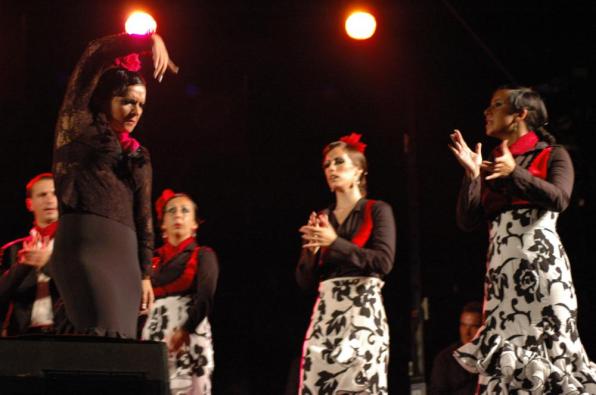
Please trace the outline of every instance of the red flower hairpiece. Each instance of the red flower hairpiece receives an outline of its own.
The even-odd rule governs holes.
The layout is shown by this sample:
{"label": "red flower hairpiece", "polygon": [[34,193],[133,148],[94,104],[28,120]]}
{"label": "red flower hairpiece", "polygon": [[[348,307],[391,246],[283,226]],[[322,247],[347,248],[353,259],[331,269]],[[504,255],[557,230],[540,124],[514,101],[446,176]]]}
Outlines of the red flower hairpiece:
{"label": "red flower hairpiece", "polygon": [[165,207],[165,206],[169,200],[176,196],[176,194],[173,190],[169,189],[165,189],[157,200],[155,204],[155,208],[159,222],[161,222],[163,218],[163,211]]}
{"label": "red flower hairpiece", "polygon": [[339,141],[341,141],[345,143],[349,146],[353,148],[362,153],[364,153],[365,149],[367,145],[359,140],[363,136],[360,134],[352,132],[349,136],[345,136],[341,137]]}
{"label": "red flower hairpiece", "polygon": [[115,59],[115,65],[123,68],[129,71],[134,72],[138,72],[141,68],[141,62],[139,56],[140,55],[136,53],[132,53],[128,55],[121,57]]}

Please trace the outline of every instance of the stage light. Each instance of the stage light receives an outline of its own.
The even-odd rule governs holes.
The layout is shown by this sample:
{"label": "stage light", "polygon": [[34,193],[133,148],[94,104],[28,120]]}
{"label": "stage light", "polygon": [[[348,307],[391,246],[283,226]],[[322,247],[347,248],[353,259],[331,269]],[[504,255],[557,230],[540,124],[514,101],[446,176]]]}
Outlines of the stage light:
{"label": "stage light", "polygon": [[125,25],[125,30],[128,34],[132,34],[143,35],[152,33],[156,31],[156,22],[152,16],[144,12],[136,11],[131,14],[127,19]]}
{"label": "stage light", "polygon": [[377,23],[375,17],[371,13],[363,11],[357,11],[350,14],[345,23],[345,29],[348,35],[352,38],[356,40],[364,40],[368,39],[373,36],[376,30]]}

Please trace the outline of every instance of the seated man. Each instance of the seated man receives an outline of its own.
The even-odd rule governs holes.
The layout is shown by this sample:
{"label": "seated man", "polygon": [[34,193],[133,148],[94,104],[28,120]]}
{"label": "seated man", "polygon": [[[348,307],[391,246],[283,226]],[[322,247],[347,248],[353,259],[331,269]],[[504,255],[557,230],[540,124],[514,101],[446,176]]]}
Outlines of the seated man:
{"label": "seated man", "polygon": [[434,360],[431,378],[429,395],[471,395],[475,394],[478,379],[477,375],[470,373],[460,366],[452,355],[454,350],[460,347],[461,345],[471,341],[482,324],[482,307],[480,303],[476,302],[469,302],[463,308],[460,317],[460,323],[459,328],[460,340],[439,352]]}
{"label": "seated man", "polygon": [[54,181],[51,173],[42,173],[31,180],[26,187],[26,207],[32,212],[34,219],[34,226],[31,230],[29,236],[11,242],[2,247],[0,251],[0,322],[2,330],[2,336],[36,333],[51,333],[54,325],[54,315],[53,306],[58,298],[57,290],[46,271],[46,266],[51,254],[54,236],[57,227],[58,213],[58,207],[54,187]]}

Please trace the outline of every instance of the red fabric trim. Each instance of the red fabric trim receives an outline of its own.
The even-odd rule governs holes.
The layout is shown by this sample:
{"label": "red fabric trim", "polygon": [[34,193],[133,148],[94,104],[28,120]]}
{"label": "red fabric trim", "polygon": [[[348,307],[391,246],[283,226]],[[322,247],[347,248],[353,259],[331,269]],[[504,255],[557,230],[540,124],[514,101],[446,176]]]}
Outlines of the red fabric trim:
{"label": "red fabric trim", "polygon": [[[533,160],[527,170],[534,176],[542,179],[546,179],[548,170],[548,166],[550,155],[552,151],[552,147],[547,147],[538,154]],[[524,205],[529,203],[528,201],[519,199],[515,199],[510,203],[516,205]]]}
{"label": "red fabric trim", "polygon": [[[187,291],[192,285],[193,280],[196,274],[199,262],[198,258],[198,254],[200,247],[196,247],[190,257],[182,274],[177,279],[172,282],[153,289],[156,297],[161,297],[183,292]],[[155,265],[155,259],[159,260],[159,256],[153,259]]]}
{"label": "red fabric trim", "polygon": [[58,223],[57,221],[56,221],[52,223],[43,228],[39,227],[36,223],[33,228],[43,237],[48,237],[51,239],[53,239],[57,229]]}
{"label": "red fabric trim", "polygon": [[368,200],[364,208],[364,215],[363,222],[360,227],[356,233],[352,238],[352,242],[357,245],[361,248],[366,244],[369,239],[372,232],[373,227],[372,212],[372,207],[376,201],[374,200]]}
{"label": "red fabric trim", "polygon": [[522,136],[512,144],[509,147],[510,152],[515,156],[522,154],[534,148],[539,140],[538,136],[532,131],[529,132]]}
{"label": "red fabric trim", "polygon": [[190,236],[190,237],[186,239],[176,246],[173,245],[166,241],[163,247],[160,251],[160,255],[163,262],[168,262],[181,252],[190,244],[194,241],[194,237]]}

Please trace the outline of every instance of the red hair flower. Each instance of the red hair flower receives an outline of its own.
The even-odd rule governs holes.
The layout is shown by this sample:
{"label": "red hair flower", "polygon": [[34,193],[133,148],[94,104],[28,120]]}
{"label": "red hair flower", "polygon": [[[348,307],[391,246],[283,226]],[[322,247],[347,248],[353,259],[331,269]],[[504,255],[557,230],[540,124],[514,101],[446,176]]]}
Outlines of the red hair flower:
{"label": "red hair flower", "polygon": [[165,207],[165,206],[169,200],[176,196],[176,194],[173,190],[169,189],[165,189],[157,200],[155,204],[156,214],[157,212],[158,221],[161,222],[163,218],[163,211]]}
{"label": "red hair flower", "polygon": [[129,71],[134,72],[138,72],[141,68],[141,62],[138,53],[131,53],[131,54],[121,57],[115,59],[115,65],[123,68]]}
{"label": "red hair flower", "polygon": [[344,142],[344,143],[362,153],[364,153],[365,149],[367,145],[359,140],[363,136],[360,134],[352,132],[349,136],[344,136],[340,138],[340,141]]}

